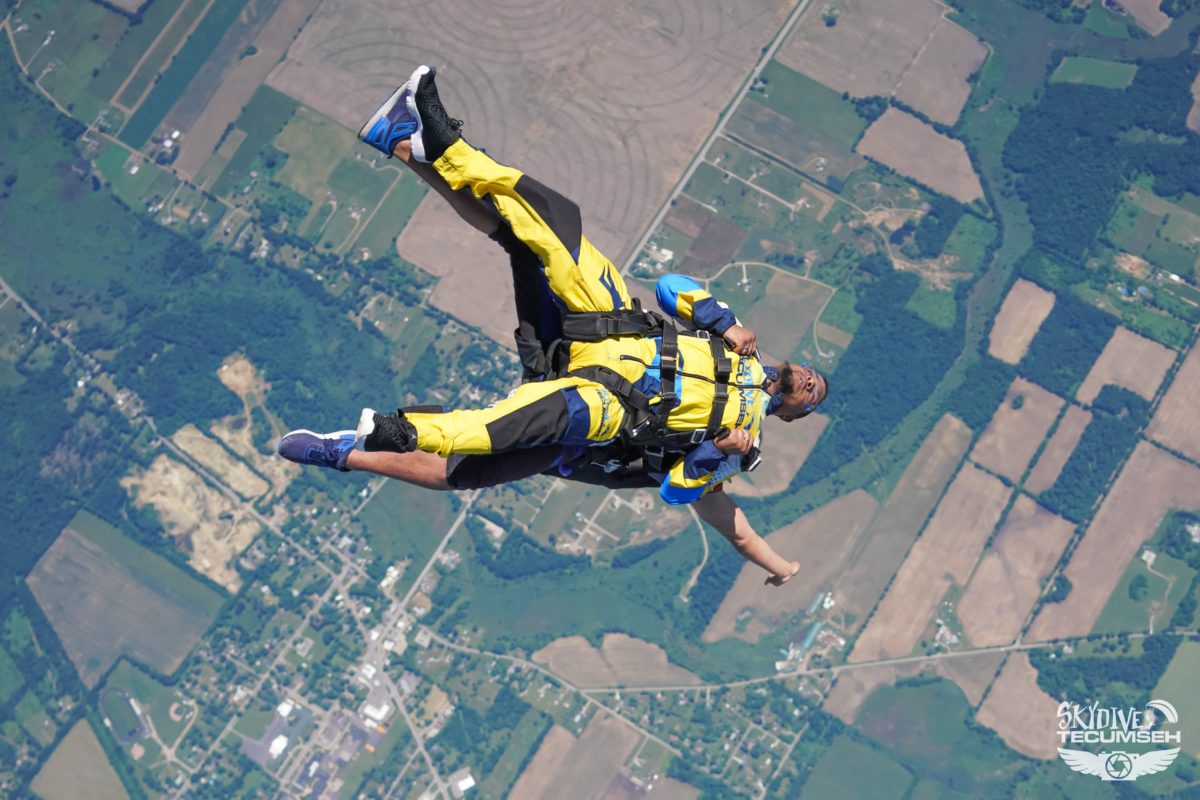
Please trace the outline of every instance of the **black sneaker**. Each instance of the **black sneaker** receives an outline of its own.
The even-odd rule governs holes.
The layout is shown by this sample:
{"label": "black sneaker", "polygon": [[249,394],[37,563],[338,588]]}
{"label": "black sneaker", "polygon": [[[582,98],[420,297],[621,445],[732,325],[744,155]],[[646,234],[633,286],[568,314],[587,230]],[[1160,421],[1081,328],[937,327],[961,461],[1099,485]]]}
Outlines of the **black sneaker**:
{"label": "black sneaker", "polygon": [[417,162],[430,163],[438,159],[448,147],[461,137],[462,121],[449,117],[441,103],[435,83],[436,67],[429,65],[422,65],[413,72],[407,85],[414,90],[406,95],[410,115],[417,119],[417,129],[411,136],[412,155]]}
{"label": "black sneaker", "polygon": [[415,428],[405,417],[401,411],[385,416],[380,414],[369,408],[363,408],[356,432],[356,438],[365,451],[386,451],[403,453],[414,452],[417,448],[417,433]]}

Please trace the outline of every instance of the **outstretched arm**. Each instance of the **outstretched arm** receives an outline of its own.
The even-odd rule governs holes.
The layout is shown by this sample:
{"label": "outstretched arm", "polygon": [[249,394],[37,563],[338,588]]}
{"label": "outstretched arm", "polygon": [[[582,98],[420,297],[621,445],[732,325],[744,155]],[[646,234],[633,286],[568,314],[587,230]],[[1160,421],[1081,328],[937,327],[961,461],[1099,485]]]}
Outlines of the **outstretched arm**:
{"label": "outstretched arm", "polygon": [[756,337],[753,331],[740,325],[732,311],[726,304],[715,299],[694,279],[680,274],[668,274],[659,278],[656,284],[656,295],[659,305],[667,314],[690,323],[698,328],[723,337],[736,352],[743,355],[752,355],[756,348]]}
{"label": "outstretched arm", "polygon": [[799,562],[784,559],[760,536],[756,533],[743,512],[725,491],[709,492],[692,504],[701,519],[716,529],[748,560],[770,573],[764,582],[779,587],[800,570]]}

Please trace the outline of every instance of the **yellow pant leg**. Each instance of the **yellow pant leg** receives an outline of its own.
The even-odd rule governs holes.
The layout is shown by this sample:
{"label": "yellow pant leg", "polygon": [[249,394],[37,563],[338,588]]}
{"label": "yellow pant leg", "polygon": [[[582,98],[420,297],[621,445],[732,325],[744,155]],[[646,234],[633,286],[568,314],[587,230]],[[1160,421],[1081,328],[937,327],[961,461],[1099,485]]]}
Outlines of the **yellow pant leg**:
{"label": "yellow pant leg", "polygon": [[520,170],[501,165],[460,138],[432,166],[455,191],[468,185],[477,198],[489,197],[519,239],[529,246],[540,258],[551,290],[571,312],[608,311],[630,306],[630,299],[623,280],[611,262],[582,235],[578,206],[524,175]]}
{"label": "yellow pant leg", "polygon": [[624,412],[617,398],[603,386],[580,378],[568,377],[557,380],[522,384],[506,398],[485,409],[452,411],[444,413],[410,413],[405,416],[417,429],[419,450],[447,456],[454,454],[487,454],[549,444],[580,445],[606,441],[615,437],[624,418]]}

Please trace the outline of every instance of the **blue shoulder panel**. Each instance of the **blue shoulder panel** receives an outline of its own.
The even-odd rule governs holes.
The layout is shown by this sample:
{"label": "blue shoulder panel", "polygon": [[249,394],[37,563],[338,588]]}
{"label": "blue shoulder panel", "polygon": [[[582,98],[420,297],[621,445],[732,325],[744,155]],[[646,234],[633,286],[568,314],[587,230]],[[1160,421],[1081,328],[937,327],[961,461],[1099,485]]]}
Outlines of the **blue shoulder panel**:
{"label": "blue shoulder panel", "polygon": [[684,275],[671,273],[661,276],[656,283],[656,297],[659,307],[666,313],[673,317],[678,318],[677,297],[680,292],[691,291],[704,288],[693,279]]}

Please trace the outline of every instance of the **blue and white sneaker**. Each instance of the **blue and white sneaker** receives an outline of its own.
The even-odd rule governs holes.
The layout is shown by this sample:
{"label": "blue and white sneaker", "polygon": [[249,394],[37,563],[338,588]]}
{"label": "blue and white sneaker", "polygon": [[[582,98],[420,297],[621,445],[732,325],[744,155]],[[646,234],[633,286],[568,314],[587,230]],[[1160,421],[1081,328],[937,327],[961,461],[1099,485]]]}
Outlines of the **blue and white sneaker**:
{"label": "blue and white sneaker", "polygon": [[358,133],[358,138],[391,158],[393,148],[397,142],[412,137],[420,128],[419,119],[415,111],[415,102],[412,96],[416,83],[410,81],[397,88],[362,127]]}
{"label": "blue and white sneaker", "polygon": [[300,429],[288,433],[280,441],[277,447],[278,454],[288,460],[296,463],[334,469],[345,472],[350,471],[345,465],[351,451],[355,449],[357,439],[356,430],[346,430],[323,434],[319,434],[308,430]]}

